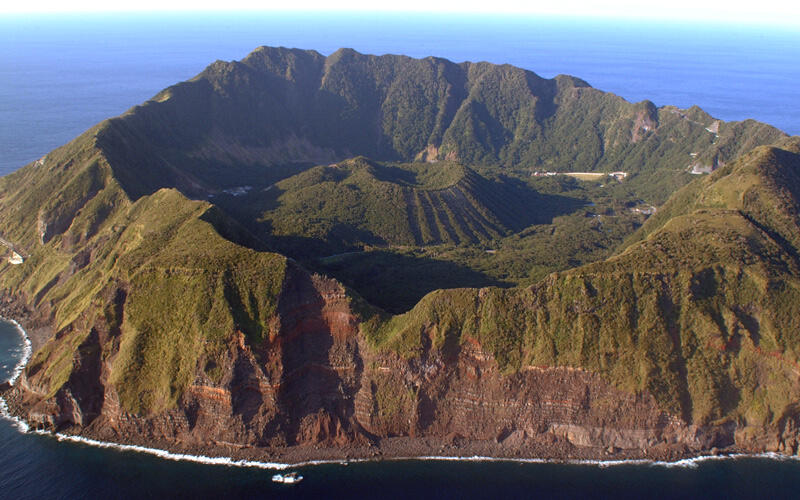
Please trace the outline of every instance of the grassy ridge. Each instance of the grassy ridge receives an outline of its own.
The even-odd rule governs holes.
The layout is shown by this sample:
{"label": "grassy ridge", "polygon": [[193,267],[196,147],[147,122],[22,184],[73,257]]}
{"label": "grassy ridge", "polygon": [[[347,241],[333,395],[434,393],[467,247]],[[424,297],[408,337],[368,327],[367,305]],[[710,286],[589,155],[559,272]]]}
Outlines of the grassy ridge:
{"label": "grassy ridge", "polygon": [[[117,389],[124,408],[135,413],[152,413],[174,405],[186,387],[195,378],[199,363],[212,368],[221,365],[235,331],[241,331],[254,346],[268,338],[287,259],[275,254],[256,252],[223,240],[209,223],[200,218],[208,208],[206,204],[188,201],[175,191],[161,191],[142,199],[111,222],[119,234],[99,234],[102,243],[95,249],[99,254],[88,266],[71,276],[66,275],[68,264],[59,270],[62,282],[40,297],[40,301],[48,301],[57,308],[57,322],[60,331],[80,331],[84,337],[68,335],[53,340],[31,360],[30,376],[35,377],[41,365],[48,368],[37,381],[52,395],[68,380],[74,367],[72,356],[63,357],[85,338],[86,330],[75,326],[105,322],[119,329],[118,338],[108,340],[103,354],[111,363],[111,381]],[[111,322],[105,317],[104,288],[124,290],[123,316]],[[56,252],[44,257],[50,261],[60,260]],[[17,286],[34,285],[35,276]],[[45,255],[53,250],[45,247],[40,252]]]}
{"label": "grassy ridge", "polygon": [[[731,420],[757,427],[777,424],[793,409],[800,390],[796,378],[800,357],[800,323],[792,311],[800,296],[800,270],[791,249],[782,238],[773,238],[755,219],[761,215],[725,206],[672,216],[646,238],[612,259],[553,275],[528,289],[463,289],[432,292],[410,311],[387,320],[375,317],[363,329],[373,345],[412,357],[419,353],[428,339],[442,350],[474,338],[490,351],[503,369],[514,372],[528,366],[576,366],[598,372],[619,387],[632,391],[650,391],[663,407],[696,424],[717,423]],[[764,173],[764,180],[783,169],[796,173],[795,152],[757,151],[726,174],[697,181],[707,195],[736,204],[742,197],[734,190],[765,188],[771,183],[728,183],[727,175],[746,176],[754,170]],[[772,204],[774,220],[797,221],[792,205]],[[676,196],[675,201],[698,188],[695,184]],[[783,185],[790,191],[796,184]]]}
{"label": "grassy ridge", "polygon": [[[426,336],[442,350],[474,338],[492,353],[502,368],[511,372],[530,366],[574,366],[597,372],[625,391],[650,391],[663,407],[699,425],[733,418],[754,426],[774,424],[791,408],[799,391],[793,374],[799,358],[796,318],[790,314],[792,301],[800,297],[800,282],[781,248],[738,214],[708,214],[677,218],[661,232],[618,258],[555,275],[528,289],[467,289],[439,291],[428,295],[410,311],[386,321],[375,320],[365,325],[365,333],[375,346],[413,357],[422,350]],[[762,254],[771,255],[775,262],[762,261]],[[752,244],[759,244],[759,254],[752,253]]]}
{"label": "grassy ridge", "polygon": [[707,177],[700,179],[675,193],[643,227],[629,239],[629,243],[642,240],[662,226],[665,222],[678,215],[684,215],[700,209],[726,208],[742,211],[759,224],[773,232],[792,246],[795,250],[800,249],[798,237],[797,212],[800,181],[798,177],[798,138],[792,138],[780,143],[781,147],[759,147],[747,153],[732,163],[717,170]]}
{"label": "grassy ridge", "polygon": [[[198,368],[206,367],[209,378],[218,378],[234,333],[242,332],[251,344],[258,345],[269,337],[279,294],[283,284],[286,259],[276,254],[254,251],[222,238],[215,225],[236,229],[236,224],[215,211],[208,203],[190,201],[175,190],[162,190],[131,203],[115,181],[108,180],[103,188],[61,190],[56,199],[75,192],[74,203],[45,203],[43,213],[50,213],[49,205],[74,218],[64,220],[60,231],[26,246],[26,262],[21,265],[2,264],[3,288],[25,295],[34,307],[51,309],[57,335],[35,354],[27,371],[30,382],[44,394],[52,397],[79,371],[87,356],[97,356],[111,367],[110,381],[116,388],[124,410],[148,415],[175,405],[188,384],[195,379]],[[66,185],[93,186],[83,179],[93,179],[103,163],[93,160]],[[40,196],[37,190],[23,186],[9,194],[10,201]],[[12,221],[16,212],[13,206],[4,205],[2,215]],[[23,174],[39,168],[38,175],[46,176],[50,173],[39,164]],[[20,233],[31,239],[30,227]],[[26,222],[35,228],[35,221]]]}

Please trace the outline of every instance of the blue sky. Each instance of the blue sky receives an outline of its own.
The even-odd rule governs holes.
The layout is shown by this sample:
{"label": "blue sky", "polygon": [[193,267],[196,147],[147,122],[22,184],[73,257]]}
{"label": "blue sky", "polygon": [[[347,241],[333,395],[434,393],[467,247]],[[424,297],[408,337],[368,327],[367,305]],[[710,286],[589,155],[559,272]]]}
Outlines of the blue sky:
{"label": "blue sky", "polygon": [[35,2],[4,2],[0,7],[0,14],[19,12],[159,11],[254,10],[286,10],[314,11],[335,9],[339,11],[387,11],[499,13],[514,13],[540,15],[570,15],[579,14],[583,16],[645,19],[706,21],[787,25],[800,27],[800,2],[781,0],[673,0],[657,2],[647,2],[640,0],[569,0],[549,1],[495,0],[488,2],[484,0],[404,0],[400,2],[377,2],[373,0],[297,0],[287,1],[228,0],[221,2],[217,0],[119,0],[112,2],[105,0],[40,0]]}

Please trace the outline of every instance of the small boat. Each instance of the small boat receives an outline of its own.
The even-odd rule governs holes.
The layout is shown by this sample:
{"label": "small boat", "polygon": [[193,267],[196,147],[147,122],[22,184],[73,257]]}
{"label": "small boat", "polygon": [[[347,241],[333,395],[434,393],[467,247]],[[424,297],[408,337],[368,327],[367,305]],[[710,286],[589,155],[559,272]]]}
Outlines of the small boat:
{"label": "small boat", "polygon": [[285,484],[294,484],[298,483],[303,480],[303,476],[299,476],[297,472],[290,472],[286,474],[276,474],[272,476],[272,481]]}

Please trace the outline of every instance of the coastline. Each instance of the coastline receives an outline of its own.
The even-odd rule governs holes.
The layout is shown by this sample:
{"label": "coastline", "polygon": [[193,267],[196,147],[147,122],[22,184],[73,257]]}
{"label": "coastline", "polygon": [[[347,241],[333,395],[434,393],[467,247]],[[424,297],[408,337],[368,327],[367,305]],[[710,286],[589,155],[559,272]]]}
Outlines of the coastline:
{"label": "coastline", "polygon": [[[32,356],[32,343],[26,332],[18,321],[0,316],[0,321],[6,321],[14,325],[23,342],[23,355],[17,363],[13,370],[10,378],[5,383],[12,388]],[[21,418],[10,413],[7,403],[4,397],[0,394],[0,418],[4,418],[10,421],[17,429],[21,433],[27,433],[30,429],[29,425]]]}
{"label": "coastline", "polygon": [[[270,462],[242,459],[226,456],[209,456],[175,452],[159,448],[128,444],[122,444],[98,440],[82,436],[78,436],[41,430],[30,431],[25,421],[4,412],[2,416],[20,424],[17,428],[23,434],[28,432],[53,438],[60,442],[65,442],[98,448],[111,449],[120,452],[132,452],[154,456],[166,460],[221,466],[249,468],[278,471],[297,468],[305,468],[323,465],[337,465],[346,466],[350,464],[374,462],[430,461],[465,462],[499,462],[523,464],[547,464],[581,466],[594,466],[600,468],[606,468],[622,466],[640,466],[674,468],[697,468],[701,463],[710,461],[733,460],[756,458],[780,461],[800,461],[800,457],[786,455],[774,452],[754,453],[736,453],[713,455],[701,455],[673,461],[642,459],[621,459],[612,460],[590,459],[524,458],[482,456],[449,456],[445,455],[397,456],[373,458],[321,459],[292,462]],[[0,396],[0,409],[4,402]]]}
{"label": "coastline", "polygon": [[32,343],[26,332],[16,320],[5,318],[0,315],[0,320],[3,320],[13,324],[23,341],[23,355],[22,357],[13,370],[12,375],[7,382],[10,386],[13,386],[30,360],[32,353]]}
{"label": "coastline", "polygon": [[[22,434],[32,433],[53,438],[60,442],[65,442],[98,448],[112,449],[121,452],[132,452],[150,455],[166,460],[232,467],[253,468],[265,470],[285,470],[291,468],[303,468],[321,465],[347,465],[351,463],[413,461],[504,462],[524,464],[553,464],[583,466],[609,467],[635,465],[672,468],[677,467],[695,468],[702,462],[716,460],[734,460],[748,458],[761,458],[782,461],[800,461],[800,457],[773,452],[749,453],[733,450],[715,455],[682,456],[671,459],[667,456],[655,458],[618,458],[600,459],[588,457],[526,457],[481,455],[472,453],[444,455],[415,454],[403,455],[402,451],[406,446],[393,446],[393,439],[388,439],[389,446],[366,447],[362,449],[308,448],[293,447],[275,451],[280,457],[287,453],[291,459],[285,462],[256,460],[252,455],[271,450],[250,447],[249,452],[241,450],[237,453],[205,455],[196,448],[190,450],[185,446],[171,445],[167,442],[160,443],[163,447],[148,446],[144,444],[118,443],[81,435],[75,435],[44,430],[32,430],[24,419],[13,413],[4,397],[0,395],[0,417],[9,421]],[[23,354],[13,371],[7,383],[12,388],[32,356],[32,343],[25,330],[16,320],[0,317],[4,321],[14,324],[23,342]],[[201,447],[212,451],[220,451],[225,448],[217,443]],[[319,458],[301,458],[316,454]],[[475,448],[474,444],[462,448]]]}

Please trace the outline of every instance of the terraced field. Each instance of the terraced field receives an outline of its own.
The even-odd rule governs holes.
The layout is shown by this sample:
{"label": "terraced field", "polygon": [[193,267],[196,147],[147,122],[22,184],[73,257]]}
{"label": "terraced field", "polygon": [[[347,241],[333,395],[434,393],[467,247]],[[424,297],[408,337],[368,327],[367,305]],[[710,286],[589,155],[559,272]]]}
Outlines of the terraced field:
{"label": "terraced field", "polygon": [[451,245],[475,245],[501,239],[532,225],[550,222],[554,215],[571,211],[583,205],[583,201],[571,197],[542,194],[520,180],[505,176],[488,177],[455,162],[394,164],[378,162],[359,157],[334,164],[315,167],[262,189],[254,189],[243,195],[219,195],[214,201],[250,224],[251,228],[273,246],[297,257],[320,257],[372,247]]}

